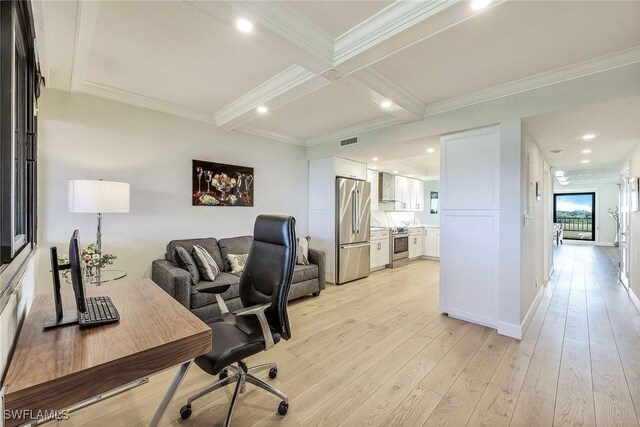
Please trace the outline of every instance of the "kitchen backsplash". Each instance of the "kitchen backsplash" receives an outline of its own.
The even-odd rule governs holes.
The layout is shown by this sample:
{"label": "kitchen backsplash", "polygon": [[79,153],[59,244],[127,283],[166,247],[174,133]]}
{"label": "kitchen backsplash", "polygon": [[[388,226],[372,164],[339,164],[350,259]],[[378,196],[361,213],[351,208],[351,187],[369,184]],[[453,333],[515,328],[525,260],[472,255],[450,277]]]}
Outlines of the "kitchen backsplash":
{"label": "kitchen backsplash", "polygon": [[416,217],[414,212],[405,212],[383,211],[372,211],[371,222],[371,226],[378,226],[391,227],[412,225],[416,224]]}

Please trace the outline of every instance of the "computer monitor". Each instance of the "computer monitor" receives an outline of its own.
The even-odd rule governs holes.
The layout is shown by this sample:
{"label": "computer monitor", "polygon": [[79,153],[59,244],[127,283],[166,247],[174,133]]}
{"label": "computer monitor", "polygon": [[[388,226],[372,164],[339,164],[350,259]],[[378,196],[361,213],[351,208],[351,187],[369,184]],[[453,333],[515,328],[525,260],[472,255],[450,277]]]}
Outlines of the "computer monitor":
{"label": "computer monitor", "polygon": [[79,237],[78,239],[79,230],[75,230],[71,238],[69,245],[69,261],[71,279],[75,297],[78,312],[83,313],[87,311],[85,296],[81,262]]}

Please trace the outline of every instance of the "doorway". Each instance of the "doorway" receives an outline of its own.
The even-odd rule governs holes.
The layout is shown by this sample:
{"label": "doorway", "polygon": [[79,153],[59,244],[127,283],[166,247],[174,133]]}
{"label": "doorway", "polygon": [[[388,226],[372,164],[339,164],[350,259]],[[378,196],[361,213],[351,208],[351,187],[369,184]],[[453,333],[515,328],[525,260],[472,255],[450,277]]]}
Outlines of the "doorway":
{"label": "doorway", "polygon": [[627,165],[621,172],[620,179],[619,212],[619,235],[620,261],[619,265],[620,269],[620,280],[627,290],[629,287],[629,265],[630,257],[629,246],[630,244],[629,239],[630,235],[629,230],[630,199],[629,168]]}
{"label": "doorway", "polygon": [[564,237],[564,240],[595,241],[596,202],[595,193],[591,192],[588,193],[560,193],[554,194],[554,223],[562,224]]}

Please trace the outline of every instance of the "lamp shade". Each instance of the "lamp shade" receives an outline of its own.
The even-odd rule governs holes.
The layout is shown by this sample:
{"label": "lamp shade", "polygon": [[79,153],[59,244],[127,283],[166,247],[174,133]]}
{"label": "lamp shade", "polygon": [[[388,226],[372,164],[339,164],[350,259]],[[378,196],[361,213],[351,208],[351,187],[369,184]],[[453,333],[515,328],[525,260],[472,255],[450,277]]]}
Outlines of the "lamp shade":
{"label": "lamp shade", "polygon": [[69,180],[69,212],[78,213],[129,213],[130,187],[128,183],[97,180]]}

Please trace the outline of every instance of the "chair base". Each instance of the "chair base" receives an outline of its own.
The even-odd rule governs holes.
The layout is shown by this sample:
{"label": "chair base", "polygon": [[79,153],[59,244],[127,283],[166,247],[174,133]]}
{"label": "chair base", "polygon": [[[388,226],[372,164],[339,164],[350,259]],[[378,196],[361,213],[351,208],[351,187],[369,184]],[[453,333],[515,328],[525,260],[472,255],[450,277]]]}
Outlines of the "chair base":
{"label": "chair base", "polygon": [[214,391],[231,384],[235,383],[235,388],[224,427],[229,427],[239,395],[244,392],[246,382],[265,390],[281,399],[277,412],[281,415],[286,415],[288,408],[288,397],[282,392],[254,375],[255,373],[269,369],[269,378],[274,379],[277,375],[277,365],[274,363],[257,365],[253,367],[248,367],[243,361],[239,361],[237,366],[232,365],[226,368],[218,375],[220,380],[200,390],[188,398],[187,403],[180,410],[181,419],[186,419],[190,417],[192,412],[191,406],[194,401]]}

